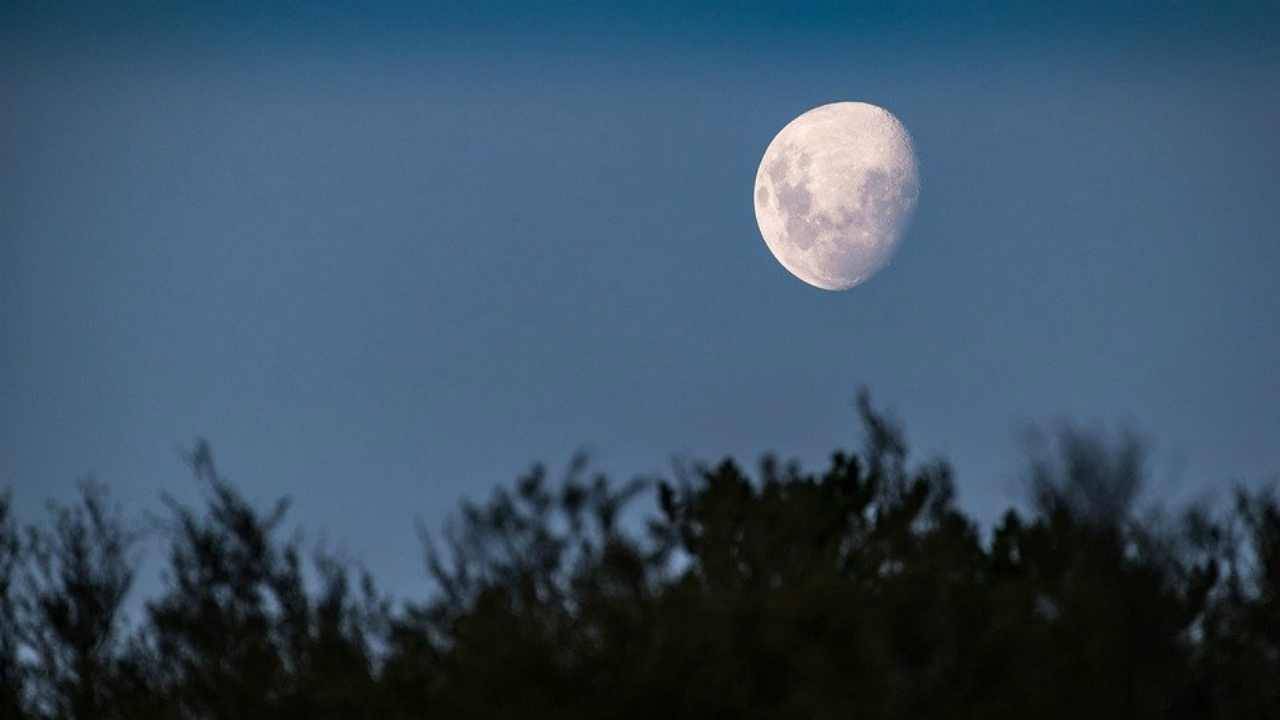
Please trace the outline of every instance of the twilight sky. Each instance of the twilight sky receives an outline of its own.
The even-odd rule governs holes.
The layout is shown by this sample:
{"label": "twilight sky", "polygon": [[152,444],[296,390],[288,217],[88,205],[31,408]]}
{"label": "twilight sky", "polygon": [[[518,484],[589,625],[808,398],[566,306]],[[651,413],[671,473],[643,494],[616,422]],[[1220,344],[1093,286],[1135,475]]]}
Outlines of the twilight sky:
{"label": "twilight sky", "polygon": [[[682,12],[637,7],[596,13],[580,5],[514,11],[498,3],[460,3],[451,11],[387,5],[356,12],[314,4],[267,12],[192,5],[85,13],[70,5],[23,2],[0,12],[0,405],[0,479],[27,518],[47,498],[70,499],[78,479],[92,472],[130,512],[158,509],[162,491],[192,501],[199,493],[177,456],[197,435],[209,438],[225,472],[253,499],[293,496],[296,520],[343,548],[399,591],[421,582],[412,519],[436,526],[462,497],[479,498],[538,459],[559,467],[579,447],[616,476],[666,471],[673,454],[711,460],[729,452],[750,461],[766,448],[813,463],[858,440],[850,400],[863,383],[904,422],[919,460],[941,453],[956,463],[961,504],[985,520],[1019,498],[1017,428],[1060,418],[1134,426],[1154,440],[1154,495],[1189,497],[1280,473],[1280,24],[1248,4],[1169,10],[1111,9],[1056,16],[993,1],[977,9],[778,10],[726,4]],[[834,295],[792,278],[768,253],[752,218],[752,180],[763,149],[785,122],[817,104],[860,99],[889,108],[913,134],[923,185],[915,221],[892,264],[862,287]]]}

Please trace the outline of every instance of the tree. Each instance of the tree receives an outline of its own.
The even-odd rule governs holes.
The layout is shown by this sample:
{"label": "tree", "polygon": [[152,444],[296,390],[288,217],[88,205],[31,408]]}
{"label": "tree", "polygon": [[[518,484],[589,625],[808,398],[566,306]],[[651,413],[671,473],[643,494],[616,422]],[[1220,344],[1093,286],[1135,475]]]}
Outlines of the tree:
{"label": "tree", "polygon": [[20,534],[0,496],[0,711],[4,717],[205,720],[270,718],[581,717],[906,718],[939,716],[1077,718],[1091,714],[1170,718],[1280,717],[1280,504],[1273,490],[1239,490],[1229,506],[1200,505],[1162,516],[1141,504],[1146,455],[1139,439],[1063,428],[1032,452],[1028,465],[1029,508],[1008,511],[987,537],[956,505],[953,474],[946,462],[911,463],[904,434],[863,395],[857,404],[866,440],[861,453],[836,452],[819,472],[765,456],[754,476],[735,461],[677,467],[672,478],[615,484],[576,457],[557,483],[540,465],[480,503],[466,502],[440,535],[420,530],[434,593],[393,605],[369,579],[322,551],[308,562],[299,536],[284,536],[285,500],[262,509],[245,500],[217,470],[207,444],[198,443],[188,460],[207,495],[202,509],[167,501],[165,588],[134,626],[122,621],[122,605],[134,579],[133,532],[107,505],[102,488],[87,486],[78,505],[53,508],[50,525]]}
{"label": "tree", "polygon": [[11,513],[11,500],[8,493],[0,494],[0,717],[24,720],[27,716],[24,690],[28,680],[19,655],[22,641],[18,610],[17,584],[24,560],[19,533]]}
{"label": "tree", "polygon": [[75,720],[97,720],[113,717],[119,688],[119,659],[124,640],[123,605],[135,575],[135,561],[129,554],[138,537],[108,505],[104,487],[87,481],[82,487],[80,503],[70,506],[50,505],[52,528],[31,527],[28,532],[25,593],[21,594],[19,631],[34,659],[30,693],[38,715]]}
{"label": "tree", "polygon": [[[377,717],[372,661],[368,641],[370,617],[353,604],[346,569],[328,557],[318,559],[319,593],[309,591],[297,542],[276,538],[289,504],[282,500],[263,513],[250,505],[217,471],[209,446],[201,441],[189,457],[192,470],[210,494],[205,515],[169,500],[172,519],[167,593],[148,604],[150,623],[146,638],[160,676],[156,682],[158,692],[177,717],[240,720],[274,718]],[[372,584],[365,582],[367,605],[377,610]]]}

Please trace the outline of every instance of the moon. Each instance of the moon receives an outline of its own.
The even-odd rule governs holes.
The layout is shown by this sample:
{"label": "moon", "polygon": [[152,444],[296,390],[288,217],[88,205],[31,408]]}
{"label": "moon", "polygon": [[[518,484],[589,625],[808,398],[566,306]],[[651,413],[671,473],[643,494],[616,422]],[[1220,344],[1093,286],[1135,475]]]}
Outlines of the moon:
{"label": "moon", "polygon": [[861,284],[885,265],[892,256],[911,218],[919,193],[918,169],[911,139],[903,124],[887,110],[864,102],[838,102],[813,108],[788,123],[768,145],[755,176],[754,211],[762,237],[777,260],[791,273],[810,285],[827,290],[846,290]]}

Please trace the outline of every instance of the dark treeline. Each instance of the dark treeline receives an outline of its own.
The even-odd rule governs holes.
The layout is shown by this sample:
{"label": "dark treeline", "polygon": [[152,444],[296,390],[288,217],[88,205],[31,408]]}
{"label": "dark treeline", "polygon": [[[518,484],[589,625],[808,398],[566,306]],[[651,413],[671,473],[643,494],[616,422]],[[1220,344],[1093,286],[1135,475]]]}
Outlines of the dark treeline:
{"label": "dark treeline", "polygon": [[[123,618],[135,578],[140,525],[120,517],[99,487],[87,486],[78,503],[52,507],[49,521],[23,528],[0,501],[0,718],[176,719],[513,717],[868,718],[1080,718],[1096,712],[1106,717],[1280,718],[1280,510],[1274,494],[1237,490],[1230,502],[1160,516],[1137,508],[1144,459],[1138,442],[1064,430],[1029,466],[1030,512],[1009,511],[988,535],[956,508],[950,469],[943,463],[909,466],[902,434],[864,400],[859,404],[867,440],[861,454],[837,453],[820,473],[766,459],[753,479],[731,461],[678,474],[670,481],[613,486],[575,461],[559,483],[537,468],[482,504],[465,504],[444,533],[424,538],[426,566],[439,591],[426,599],[392,602],[364,575],[283,535],[284,505],[255,508],[218,474],[207,446],[196,446],[189,462],[208,494],[203,509],[168,502],[160,533],[168,550],[162,588],[137,617]],[[653,497],[651,518],[623,509],[640,494]]]}

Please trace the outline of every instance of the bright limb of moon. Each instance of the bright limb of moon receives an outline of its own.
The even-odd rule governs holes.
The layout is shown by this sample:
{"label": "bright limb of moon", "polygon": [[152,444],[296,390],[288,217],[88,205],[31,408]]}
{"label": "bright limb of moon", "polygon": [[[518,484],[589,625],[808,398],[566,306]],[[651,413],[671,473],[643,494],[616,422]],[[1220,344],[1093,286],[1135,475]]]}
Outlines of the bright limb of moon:
{"label": "bright limb of moon", "polygon": [[819,106],[795,118],[778,133],[764,153],[755,179],[754,204],[758,227],[770,251],[787,270],[808,284],[827,290],[845,290],[862,283],[889,261],[908,224],[919,193],[918,170],[911,139],[901,122],[884,108],[861,102],[841,102]]}

